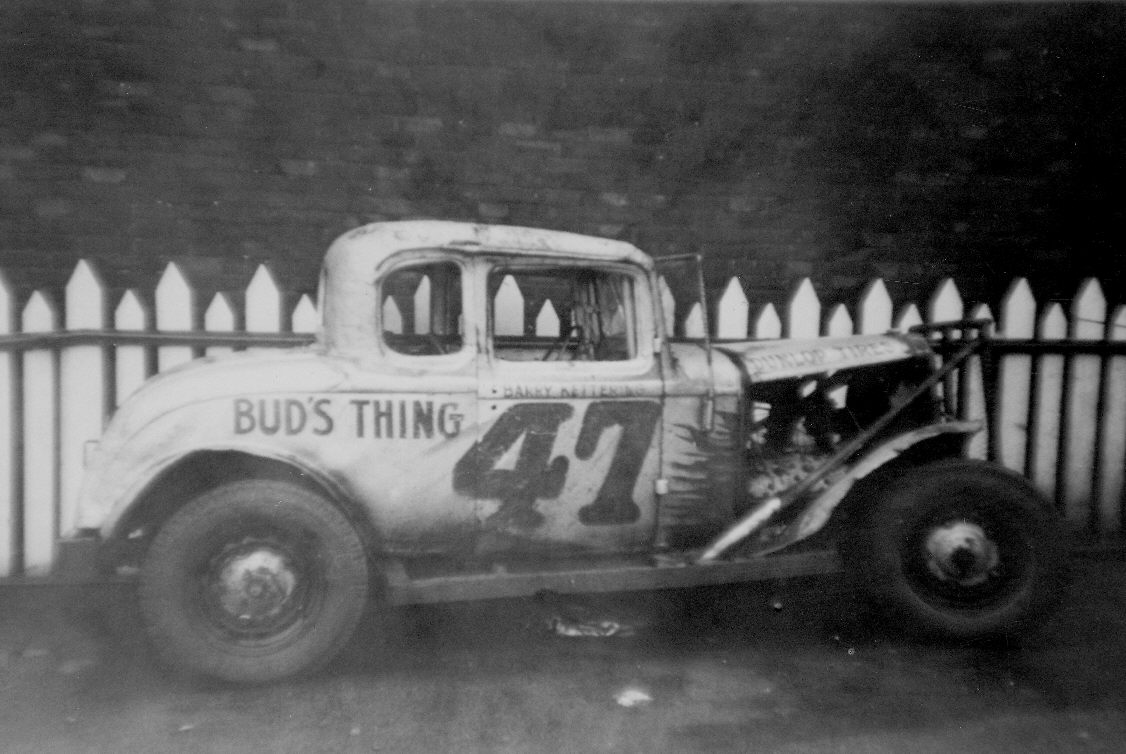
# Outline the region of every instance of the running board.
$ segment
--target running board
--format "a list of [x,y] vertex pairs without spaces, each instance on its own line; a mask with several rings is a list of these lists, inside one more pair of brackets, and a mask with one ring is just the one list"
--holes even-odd
[[555,570],[534,570],[514,571],[511,564],[494,566],[492,570],[468,573],[464,572],[422,577],[411,577],[402,561],[385,562],[386,601],[396,605],[438,603],[529,596],[542,592],[572,593],[619,592],[679,588],[828,574],[840,570],[840,561],[835,549],[700,563],[669,562],[658,564],[641,564],[638,560],[606,564],[600,567],[562,568]]

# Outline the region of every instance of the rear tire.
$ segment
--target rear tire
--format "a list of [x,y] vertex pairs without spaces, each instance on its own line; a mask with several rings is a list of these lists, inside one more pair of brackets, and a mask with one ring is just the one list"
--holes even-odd
[[1025,631],[1047,616],[1059,604],[1067,585],[1067,555],[1059,516],[1026,479],[1006,469],[983,462],[959,459],[936,462],[911,469],[877,487],[873,500],[858,500],[853,512],[854,521],[841,540],[842,557],[851,578],[876,608],[920,633],[958,639],[1006,636]]
[[365,609],[368,586],[368,566],[362,542],[345,516],[323,497],[302,487],[278,481],[250,480],[228,484],[197,497],[174,514],[154,538],[141,571],[140,604],[146,628],[158,655],[172,666],[188,672],[240,683],[261,683],[316,670],[329,661],[349,639]]

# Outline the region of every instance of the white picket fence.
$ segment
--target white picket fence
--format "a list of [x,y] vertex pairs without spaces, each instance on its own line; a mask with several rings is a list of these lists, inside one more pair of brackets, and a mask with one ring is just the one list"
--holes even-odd
[[[318,323],[316,305],[304,295],[286,318],[282,293],[266,266],[259,267],[245,291],[242,318],[228,295],[215,294],[202,314],[202,330],[196,329],[197,294],[176,264],[169,264],[153,292],[151,307],[132,289],[113,302],[93,263],[81,261],[64,289],[62,311],[49,291],[35,291],[20,306],[15,293],[0,270],[0,382],[0,434],[0,556],[0,577],[47,574],[54,564],[57,535],[72,531],[86,440],[98,437],[110,413],[147,377],[198,356],[243,347],[275,347],[308,340]],[[1101,354],[1096,349],[1088,353],[1010,353],[1001,358],[998,409],[993,428],[1000,461],[1026,475],[1059,504],[1073,526],[1102,535],[1121,534],[1126,435],[1126,351]],[[994,317],[987,305],[966,306],[953,280],[944,281],[925,304],[906,302],[896,309],[882,280],[872,280],[853,308],[840,303],[823,307],[810,280],[802,280],[779,310],[771,303],[752,306],[738,277],[729,280],[708,318],[698,304],[677,302],[666,284],[662,289],[669,331],[684,337],[702,337],[706,318],[716,339],[795,338],[904,330],[919,323]],[[995,336],[1002,340],[1068,344],[1126,340],[1126,307],[1118,306],[1110,317],[1102,288],[1094,278],[1083,283],[1067,311],[1056,301],[1039,308],[1027,283],[1018,278],[1000,303]],[[424,278],[410,301],[388,299],[384,305],[384,325],[388,330],[428,332],[430,286]],[[525,334],[525,301],[511,276],[500,285],[493,306],[499,334]],[[551,300],[538,306],[530,331],[551,336],[559,334],[559,316]],[[971,413],[981,414],[985,403],[979,383],[972,375],[966,393]],[[974,454],[985,455],[986,439],[975,440]]]

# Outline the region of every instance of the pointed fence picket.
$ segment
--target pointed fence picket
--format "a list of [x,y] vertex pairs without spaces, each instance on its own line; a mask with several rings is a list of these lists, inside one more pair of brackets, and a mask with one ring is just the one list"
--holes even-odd
[[[236,330],[235,312],[227,295],[221,292],[216,294],[204,314],[204,331],[216,333],[232,332]],[[219,356],[233,352],[233,348],[229,346],[211,346],[205,349],[206,356]]]
[[282,315],[282,295],[271,273],[265,265],[259,265],[246,290],[246,330],[250,332],[262,332],[275,333],[281,331]]
[[717,304],[716,325],[716,339],[740,339],[747,337],[749,318],[749,303],[740,280],[734,276],[728,283]]
[[[937,322],[962,320],[964,313],[964,307],[962,298],[951,278],[944,278],[929,299],[927,310],[927,322],[932,323]],[[949,374],[940,386],[940,393],[946,401],[950,401],[954,396],[961,396],[962,381],[960,373]]]
[[[28,575],[47,575],[53,563],[57,530],[59,476],[58,453],[58,403],[56,399],[56,389],[58,382],[58,353],[50,350],[30,350],[23,354],[23,450],[22,571]],[[44,292],[35,291],[22,312],[22,333],[44,333],[57,331],[59,318],[56,306]]]
[[954,282],[951,278],[945,278],[940,284],[929,300],[928,313],[928,322],[956,321],[962,319],[964,310],[963,299]]
[[[981,358],[973,355],[962,370],[960,388],[961,392],[958,400],[962,414],[967,417],[986,417],[985,394],[983,388],[983,367]],[[965,451],[970,458],[985,459],[988,454],[990,436],[994,430],[987,422],[982,431],[973,435]],[[980,304],[972,308],[968,319],[993,321],[994,317],[988,305]]]
[[[831,337],[843,337],[853,334],[853,323],[852,318],[844,304],[838,304],[831,309],[824,328],[824,335]],[[836,408],[845,408],[847,399],[847,386],[842,386],[829,391],[828,396]]]
[[760,310],[754,321],[754,326],[749,336],[756,339],[777,339],[782,337],[782,322],[773,304],[768,302]]
[[924,321],[917,305],[913,303],[909,303],[903,307],[895,321],[893,329],[899,332],[907,332],[913,327],[924,324]]
[[[141,345],[118,344],[115,348],[115,406],[121,405],[144,381],[148,375],[146,348]],[[134,290],[126,290],[114,313],[114,328],[120,332],[143,332],[149,328],[151,317]]]
[[[282,331],[282,294],[266,265],[259,265],[246,290],[245,318],[247,331],[258,333],[278,333]],[[249,351],[259,351],[264,349],[250,347]]]
[[[62,345],[6,346],[0,356],[0,456],[0,490],[7,492],[0,507],[0,576],[46,574],[54,562],[56,537],[73,529],[85,442],[98,436],[108,415],[150,376],[201,355],[217,355],[242,347],[265,348],[283,344],[276,333],[315,333],[321,325],[317,304],[304,294],[286,318],[284,295],[268,267],[259,266],[241,297],[217,292],[196,322],[198,294],[176,263],[169,263],[149,300],[137,290],[125,291],[115,303],[93,264],[81,261],[65,287],[61,313],[49,291],[34,291],[19,310],[16,296],[0,271],[0,339],[55,333],[119,333],[118,337],[77,339]],[[1126,350],[1099,352],[1095,346],[1126,343],[1126,305],[1112,309],[1098,281],[1086,281],[1066,308],[1056,301],[1039,305],[1027,280],[1017,279],[1000,301],[996,331],[996,402],[992,425],[970,448],[975,456],[993,448],[1000,462],[1028,476],[1045,494],[1055,499],[1072,526],[1105,535],[1122,533],[1126,459]],[[821,301],[811,280],[797,281],[785,301],[748,301],[744,280],[733,277],[717,290],[713,308],[706,312],[699,301],[677,301],[665,280],[657,281],[667,332],[676,338],[704,338],[706,325],[718,340],[797,338],[904,331],[919,324],[960,319],[967,310],[972,318],[992,318],[987,304],[966,304],[954,280],[944,280],[923,305],[902,301],[897,309],[882,279],[871,280],[854,304]],[[557,336],[560,331],[559,301],[526,301],[515,279],[506,275],[490,304],[497,334]],[[389,297],[383,302],[381,327],[394,333],[430,332],[431,279],[424,277],[409,298]],[[984,365],[975,357],[946,388],[964,413],[977,417],[985,414]]]
[[892,328],[892,317],[893,307],[892,300],[882,279],[873,279],[864,289],[859,300],[857,319],[859,334],[878,334],[886,332]]
[[560,332],[560,319],[553,304],[550,300],[545,300],[536,318],[535,325],[535,333],[538,336],[551,337],[558,337]]
[[[179,267],[174,263],[169,263],[156,288],[156,330],[165,332],[176,331],[189,331],[194,329],[195,294]],[[157,353],[157,371],[164,371],[193,359],[193,349],[189,346],[161,346]]]
[[787,337],[793,339],[814,338],[820,334],[821,306],[811,281],[807,278],[802,280],[794,290],[788,301],[785,309],[787,316],[785,332]]
[[701,338],[705,337],[706,326],[704,316],[703,308],[700,302],[696,302],[691,307],[684,323],[684,336],[687,338]]
[[512,275],[505,275],[501,282],[493,301],[493,312],[496,335],[515,336],[524,335],[524,298],[515,279]]
[[846,307],[842,304],[837,304],[832,308],[824,329],[825,335],[832,337],[843,337],[853,334],[853,320]]
[[[1025,474],[1028,467],[1027,456],[1029,437],[1029,409],[1031,398],[1032,372],[1032,356],[1012,354],[998,365],[998,397],[997,416],[992,430],[999,435],[999,460],[1010,468]],[[1013,282],[1001,302],[1001,316],[996,335],[999,339],[1025,340],[1034,338],[1036,306],[1031,289],[1026,279],[1020,278]]]
[[[1030,434],[1036,439],[1030,446],[1030,459],[1028,475],[1041,490],[1050,497],[1055,498],[1059,455],[1060,422],[1063,388],[1064,357],[1056,354],[1047,354],[1039,357],[1036,367],[1035,395],[1033,399]],[[1066,334],[1067,322],[1059,303],[1052,302],[1041,316],[1038,326],[1037,336],[1040,341],[1052,341],[1063,340]]]
[[[1066,517],[1075,521],[1084,520],[1089,515],[1096,456],[1096,432],[1092,431],[1097,425],[1100,374],[1101,368],[1100,357],[1092,355],[1076,355],[1067,363],[1067,377],[1062,446],[1063,450],[1058,475],[1063,481],[1062,495]],[[1096,280],[1090,279],[1084,282],[1072,304],[1069,336],[1072,340],[1093,341],[1103,339],[1106,327],[1106,302],[1100,286]]]
[[[390,295],[384,300],[382,308],[382,326],[385,331],[397,334],[425,334],[431,332],[431,282],[429,276],[423,276],[411,296],[409,306],[405,307],[406,317],[400,300]],[[293,332],[316,332],[319,322],[316,310],[308,296],[303,296],[294,311],[292,321]]]
[[417,334],[431,333],[431,282],[428,276],[423,276],[413,296],[413,332]]
[[[15,352],[1,351],[0,356],[0,579],[13,573],[21,492],[18,486],[15,452],[17,440],[16,435],[18,409],[16,405],[18,378]],[[0,338],[15,332],[15,303],[10,284],[4,274],[0,270]]]
[[[316,333],[319,326],[319,315],[317,309],[309,295],[305,294],[300,297],[292,315],[292,332],[297,333]],[[424,332],[429,332],[429,322],[427,318],[427,328]],[[427,299],[429,288],[427,287]]]
[[[1104,362],[1104,370],[1101,376],[1102,388],[1099,401],[1101,422],[1097,444],[1099,453],[1096,479],[1098,504],[1096,526],[1097,531],[1118,531],[1123,524],[1123,506],[1126,469],[1126,397],[1126,356],[1112,356]],[[1109,321],[1106,336],[1107,340],[1113,342],[1126,342],[1126,306],[1117,306]]]
[[[60,385],[59,408],[60,430],[60,511],[58,526],[61,531],[70,531],[74,529],[78,486],[83,472],[85,440],[100,437],[107,412],[106,400],[107,370],[108,363],[104,345],[73,345],[60,353]],[[78,264],[65,289],[65,326],[67,330],[102,330],[106,325],[106,291],[100,276],[87,261]]]
[[382,329],[386,332],[397,334],[401,334],[404,332],[401,311],[394,297],[388,296],[383,303],[382,312]]

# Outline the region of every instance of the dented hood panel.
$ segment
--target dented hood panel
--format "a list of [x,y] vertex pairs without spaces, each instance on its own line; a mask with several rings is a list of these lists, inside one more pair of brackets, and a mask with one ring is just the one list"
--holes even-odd
[[716,348],[742,362],[752,383],[830,373],[847,369],[906,360],[931,353],[926,340],[920,336],[890,333],[881,335],[867,335],[799,340],[744,341],[715,343]]

